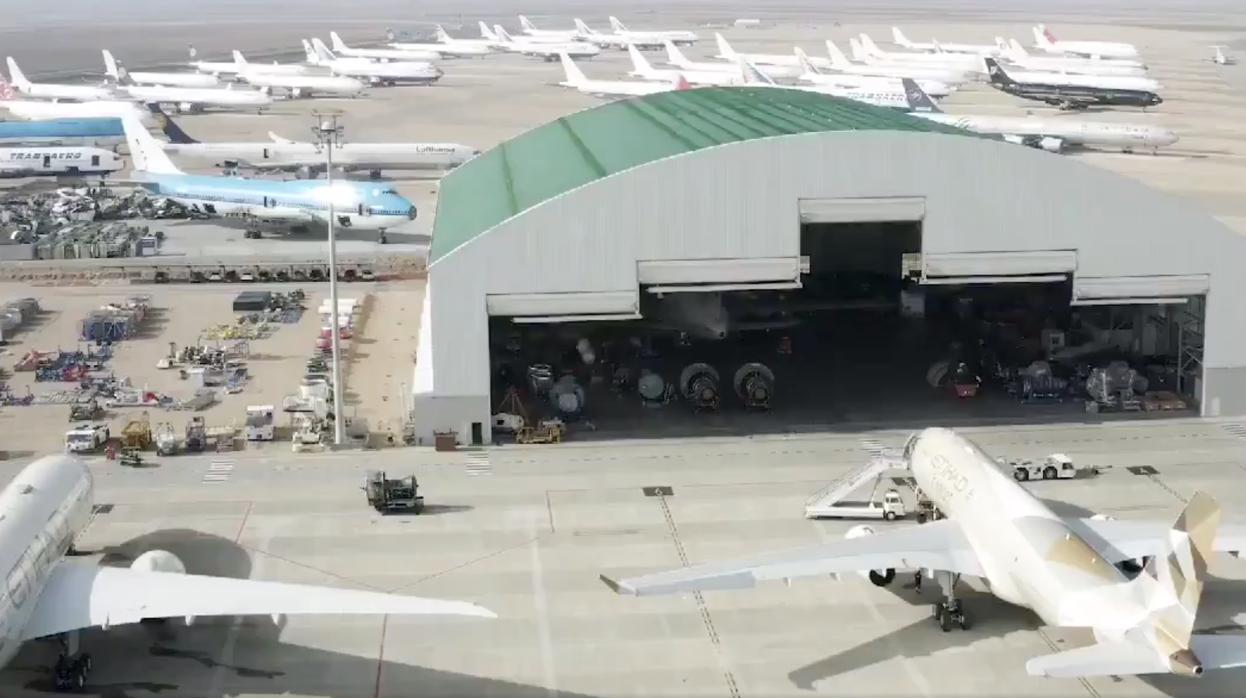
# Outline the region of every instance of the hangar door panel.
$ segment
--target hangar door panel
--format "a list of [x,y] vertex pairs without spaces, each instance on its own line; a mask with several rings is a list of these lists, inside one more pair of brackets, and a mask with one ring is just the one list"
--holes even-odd
[[1193,275],[1147,276],[1115,277],[1077,277],[1074,282],[1073,302],[1084,302],[1106,300],[1120,303],[1137,302],[1153,303],[1167,299],[1183,299],[1193,296],[1205,295],[1209,291],[1210,281],[1208,274]]
[[1076,267],[1076,253],[1072,251],[1031,251],[1027,252],[931,253],[922,253],[923,275],[927,278],[952,277],[996,277],[1063,274],[1072,273]]
[[486,296],[488,315],[509,317],[637,314],[639,305],[638,293],[634,290],[615,292],[517,294],[493,294]]
[[921,221],[925,214],[925,197],[863,197],[859,198],[825,199],[799,199],[800,223],[807,224],[850,223],[905,221]]
[[800,260],[795,257],[773,258],[639,261],[637,267],[638,282],[645,285],[688,284],[737,284],[773,282],[796,282],[800,277]]

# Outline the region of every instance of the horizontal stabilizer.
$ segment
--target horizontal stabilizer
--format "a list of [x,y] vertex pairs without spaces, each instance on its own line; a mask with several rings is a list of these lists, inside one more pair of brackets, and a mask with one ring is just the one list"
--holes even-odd
[[1170,663],[1152,648],[1145,645],[1126,642],[1113,642],[1096,644],[1068,651],[1032,658],[1025,664],[1029,675],[1059,678],[1072,678],[1092,676],[1169,673]]

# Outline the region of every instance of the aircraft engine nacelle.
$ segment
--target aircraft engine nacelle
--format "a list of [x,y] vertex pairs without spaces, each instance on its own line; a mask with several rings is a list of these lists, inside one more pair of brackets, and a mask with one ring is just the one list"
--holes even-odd
[[314,177],[314,173],[311,167],[306,165],[302,165],[297,170],[297,177],[300,179],[311,179]]
[[181,102],[177,104],[177,110],[181,113],[191,113],[195,111],[195,104],[188,102]]
[[1005,134],[1002,139],[1009,143],[1020,145],[1026,144],[1024,138],[1020,136]]
[[1037,145],[1039,148],[1048,152],[1058,153],[1062,151],[1063,145],[1063,139],[1052,137],[1043,137],[1037,140]]
[[294,87],[291,91],[291,96],[296,99],[301,98],[305,96],[305,91],[300,87]]
[[[885,587],[891,584],[894,580],[896,576],[896,571],[893,567],[879,570],[872,570],[860,573],[877,587]],[[875,533],[874,529],[867,525],[857,525],[848,530],[845,535],[845,539],[852,539],[872,535]]]
[[137,571],[185,574],[186,570],[184,564],[177,556],[170,552],[162,550],[151,550],[142,554],[132,562],[130,568]]

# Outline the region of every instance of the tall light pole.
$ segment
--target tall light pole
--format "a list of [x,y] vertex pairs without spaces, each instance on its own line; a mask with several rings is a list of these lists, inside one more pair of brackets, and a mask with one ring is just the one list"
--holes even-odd
[[345,441],[344,426],[343,382],[341,371],[340,334],[337,277],[335,227],[335,193],[333,189],[333,149],[338,143],[342,130],[338,123],[338,115],[314,113],[318,121],[313,131],[324,150],[326,158],[326,179],[328,207],[327,225],[328,229],[330,303],[331,368],[332,376],[334,427],[334,446],[341,447]]

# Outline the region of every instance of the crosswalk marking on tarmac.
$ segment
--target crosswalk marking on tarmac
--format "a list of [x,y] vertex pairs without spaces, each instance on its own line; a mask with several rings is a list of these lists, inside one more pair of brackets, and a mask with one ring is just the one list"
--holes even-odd
[[215,459],[210,462],[207,472],[203,475],[202,482],[208,484],[223,483],[229,479],[235,466],[236,461],[232,459]]
[[493,473],[488,451],[469,451],[466,456],[466,473],[470,476],[474,476],[489,475]]

